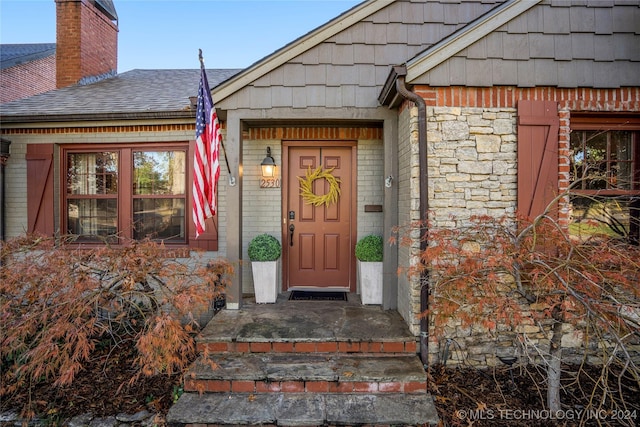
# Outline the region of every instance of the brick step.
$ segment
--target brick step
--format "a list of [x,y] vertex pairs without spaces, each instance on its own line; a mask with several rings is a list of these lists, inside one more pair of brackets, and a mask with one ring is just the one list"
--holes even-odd
[[214,426],[221,425],[306,426],[347,425],[392,425],[413,426],[438,425],[438,417],[432,397],[427,394],[342,394],[322,393],[318,394],[298,393],[274,393],[262,394],[240,393],[229,394],[217,393],[202,394],[194,393],[184,393],[170,409],[167,415],[167,423],[172,426],[187,425],[205,425]]
[[206,359],[200,358],[185,376],[185,391],[217,393],[235,393],[240,392],[257,393],[386,393],[426,394],[426,373],[417,355],[403,355],[395,357],[368,355],[326,354],[228,353],[213,355]]
[[219,353],[368,353],[394,355],[404,354],[413,355],[417,354],[417,342],[415,337],[406,337],[393,340],[378,341],[338,340],[326,340],[292,339],[276,341],[251,341],[199,340],[197,346],[198,352]]

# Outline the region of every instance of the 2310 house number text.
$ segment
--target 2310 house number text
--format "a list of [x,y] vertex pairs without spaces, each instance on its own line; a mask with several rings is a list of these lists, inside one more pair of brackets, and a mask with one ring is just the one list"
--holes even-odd
[[260,181],[260,188],[280,188],[281,184],[280,179],[276,178],[268,178],[270,179],[261,178]]

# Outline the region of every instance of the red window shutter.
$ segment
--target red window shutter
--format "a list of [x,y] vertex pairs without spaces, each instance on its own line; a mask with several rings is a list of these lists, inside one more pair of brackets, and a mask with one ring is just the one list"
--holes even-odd
[[[533,219],[543,213],[558,195],[559,166],[558,161],[558,141],[559,123],[557,103],[550,101],[540,101],[520,100],[518,106],[518,213],[529,219]],[[553,206],[548,214],[557,219],[557,206]]]
[[190,167],[188,172],[187,207],[186,211],[189,234],[188,235],[189,247],[193,249],[200,249],[208,251],[218,251],[218,216],[216,215],[212,218],[207,219],[206,223],[205,232],[203,233],[196,239],[195,234],[195,224],[192,218],[192,212],[193,200],[192,196],[193,180],[193,162],[195,146],[195,141],[190,141],[188,158],[190,159]]
[[39,233],[49,236],[53,235],[55,231],[54,222],[54,202],[53,179],[53,158],[54,144],[29,144],[27,147],[26,159],[27,163],[27,208],[28,232]]

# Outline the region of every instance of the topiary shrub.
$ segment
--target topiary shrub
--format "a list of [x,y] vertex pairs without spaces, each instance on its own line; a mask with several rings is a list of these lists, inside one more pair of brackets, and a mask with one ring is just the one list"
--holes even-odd
[[381,262],[383,259],[383,237],[376,235],[369,235],[357,242],[355,252],[356,258],[361,261],[366,262]]
[[279,241],[273,236],[266,234],[262,234],[253,238],[248,247],[248,254],[251,261],[275,261],[281,256],[281,246]]

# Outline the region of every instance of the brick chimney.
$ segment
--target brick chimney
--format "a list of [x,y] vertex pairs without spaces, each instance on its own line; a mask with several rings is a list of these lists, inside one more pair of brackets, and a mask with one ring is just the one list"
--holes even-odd
[[57,25],[56,38],[56,84],[58,89],[79,83],[84,84],[110,77],[117,73],[117,36],[118,32],[117,17],[111,0],[55,0]]

